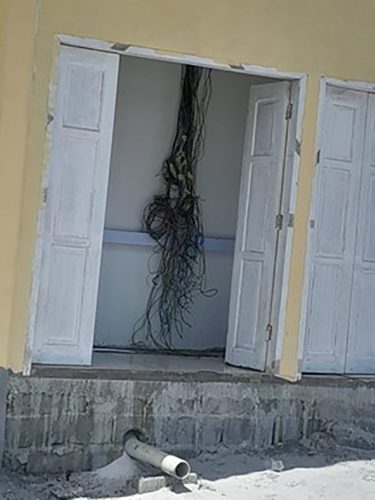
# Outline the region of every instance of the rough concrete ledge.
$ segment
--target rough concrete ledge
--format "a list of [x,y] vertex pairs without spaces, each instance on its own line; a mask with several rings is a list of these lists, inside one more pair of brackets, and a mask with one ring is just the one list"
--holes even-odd
[[271,377],[262,375],[247,381],[197,381],[185,377],[184,381],[176,380],[121,380],[26,377],[11,375],[8,384],[6,436],[4,457],[7,467],[33,473],[87,470],[105,465],[122,454],[124,433],[131,428],[141,428],[153,443],[170,451],[189,457],[204,452],[216,451],[222,445],[234,451],[269,447],[282,442],[297,441],[321,429],[330,422],[342,422],[375,433],[375,384],[354,379],[350,381],[341,379],[331,380],[328,384],[326,378],[307,378],[299,384],[290,384]]
[[344,375],[304,375],[300,381],[296,382],[290,382],[281,378],[276,377],[269,373],[261,372],[245,369],[232,368],[227,372],[217,372],[205,370],[193,372],[181,371],[149,370],[138,370],[112,369],[89,367],[70,367],[55,365],[33,365],[31,377],[41,378],[95,380],[150,381],[159,381],[182,382],[190,383],[195,382],[230,382],[232,383],[243,382],[254,384],[259,383],[277,385],[277,384],[298,385],[309,387],[313,386],[338,387],[358,387],[362,386],[375,388],[375,377],[364,377]]
[[135,370],[121,369],[115,369],[88,367],[71,367],[52,365],[34,365],[32,371],[32,377],[51,378],[101,380],[120,380],[159,381],[182,382],[192,383],[193,382],[241,382],[286,383],[280,379],[277,379],[270,374],[248,370],[232,368],[227,372],[219,372],[204,370],[191,372],[182,370],[176,371],[159,369],[147,370],[139,369]]

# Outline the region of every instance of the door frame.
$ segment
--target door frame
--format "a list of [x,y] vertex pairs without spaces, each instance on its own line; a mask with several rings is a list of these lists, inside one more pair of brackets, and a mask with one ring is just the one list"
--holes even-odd
[[323,75],[320,79],[319,88],[318,115],[316,129],[316,135],[314,155],[315,159],[311,198],[309,212],[309,221],[307,227],[308,232],[307,237],[307,245],[305,257],[301,312],[299,344],[298,352],[299,368],[300,375],[303,371],[303,363],[305,348],[305,337],[308,302],[309,284],[313,253],[312,245],[313,239],[310,225],[310,221],[315,219],[316,209],[318,182],[317,170],[322,142],[322,129],[327,90],[329,86],[356,91],[375,94],[375,83],[352,80],[342,80]]
[[[292,102],[296,112],[293,118],[295,125],[295,133],[289,136],[287,168],[289,181],[289,194],[285,203],[288,208],[288,222],[285,229],[285,245],[283,255],[278,257],[276,266],[282,258],[283,265],[278,289],[280,293],[279,308],[277,315],[278,332],[272,338],[267,351],[266,370],[277,374],[282,350],[286,312],[287,297],[293,238],[293,223],[297,198],[297,182],[299,174],[300,160],[300,149],[302,137],[302,125],[307,83],[307,74],[298,72],[288,72],[269,67],[247,64],[224,64],[209,58],[177,53],[169,53],[148,48],[138,46],[60,34],[55,37],[57,46],[51,72],[48,101],[48,117],[54,115],[56,100],[58,56],[62,45],[99,51],[109,52],[117,54],[180,64],[187,64],[238,73],[291,81],[292,85]],[[27,336],[23,367],[23,375],[29,375],[31,371],[37,304],[42,262],[43,231],[45,219],[45,205],[43,199],[48,183],[48,166],[52,145],[52,125],[46,127],[46,149],[41,186],[41,200],[38,217],[34,258],[32,272],[32,281],[27,326]]]

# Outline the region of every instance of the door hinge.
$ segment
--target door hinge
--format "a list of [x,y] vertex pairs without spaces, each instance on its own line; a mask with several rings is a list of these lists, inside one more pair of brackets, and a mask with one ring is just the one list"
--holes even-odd
[[301,156],[301,143],[297,138],[296,140],[295,147],[295,151],[298,156]]
[[44,189],[43,187],[42,198],[44,205],[47,201],[48,195],[48,189],[46,186]]
[[318,165],[320,163],[321,155],[321,150],[319,149],[316,154],[316,164]]
[[276,230],[282,230],[283,224],[283,215],[280,213],[276,215],[275,220],[275,226]]
[[266,327],[266,334],[265,339],[267,342],[271,340],[273,331],[273,327],[272,324],[268,323]]
[[292,228],[293,226],[294,228],[294,215],[293,213],[289,213],[288,216],[288,227]]
[[288,103],[286,108],[286,112],[285,116],[286,120],[290,120],[292,117],[293,108],[293,104],[292,103]]
[[50,113],[48,113],[47,118],[47,128],[54,119],[54,116]]

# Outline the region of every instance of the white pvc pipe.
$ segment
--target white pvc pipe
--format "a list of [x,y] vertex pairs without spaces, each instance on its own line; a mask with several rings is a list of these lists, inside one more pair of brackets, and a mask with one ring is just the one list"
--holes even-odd
[[133,458],[142,462],[144,462],[160,469],[167,474],[181,480],[187,478],[190,473],[190,466],[188,462],[175,456],[166,453],[153,446],[148,445],[139,440],[135,432],[129,432],[125,437],[125,449],[128,455]]

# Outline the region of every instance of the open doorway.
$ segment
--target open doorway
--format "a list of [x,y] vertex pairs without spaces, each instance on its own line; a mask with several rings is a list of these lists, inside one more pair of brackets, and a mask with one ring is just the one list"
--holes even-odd
[[[153,241],[142,229],[142,212],[149,199],[161,188],[158,173],[172,143],[178,106],[181,64],[143,59],[62,46],[57,86],[58,90],[48,174],[48,199],[44,208],[45,225],[35,317],[33,362],[68,364],[90,364],[93,350],[133,351],[132,336],[136,322],[144,312],[148,293],[148,265]],[[296,121],[291,107],[298,104],[298,85],[268,77],[214,69],[212,73],[212,96],[207,115],[205,154],[198,166],[197,191],[202,200],[207,268],[207,287],[217,289],[217,294],[210,298],[197,296],[182,338],[176,338],[176,353],[224,355],[229,363],[264,370],[267,362],[275,356],[282,296],[286,294],[285,282],[287,230],[293,226],[290,203],[295,151]]]
[[[120,64],[110,174],[95,332],[95,347],[132,348],[132,334],[137,320],[144,314],[150,285],[148,266],[155,242],[143,232],[142,223],[143,210],[154,194],[161,191],[160,168],[169,151],[173,139],[179,102],[181,65],[177,64],[122,56]],[[202,198],[202,213],[205,237],[207,272],[207,287],[218,290],[212,298],[197,294],[189,319],[191,327],[185,326],[182,339],[176,335],[176,351],[204,351],[224,353],[228,320],[229,302],[243,150],[250,85],[269,81],[264,78],[212,70],[212,94],[207,114],[204,157],[198,163],[197,193]]]

